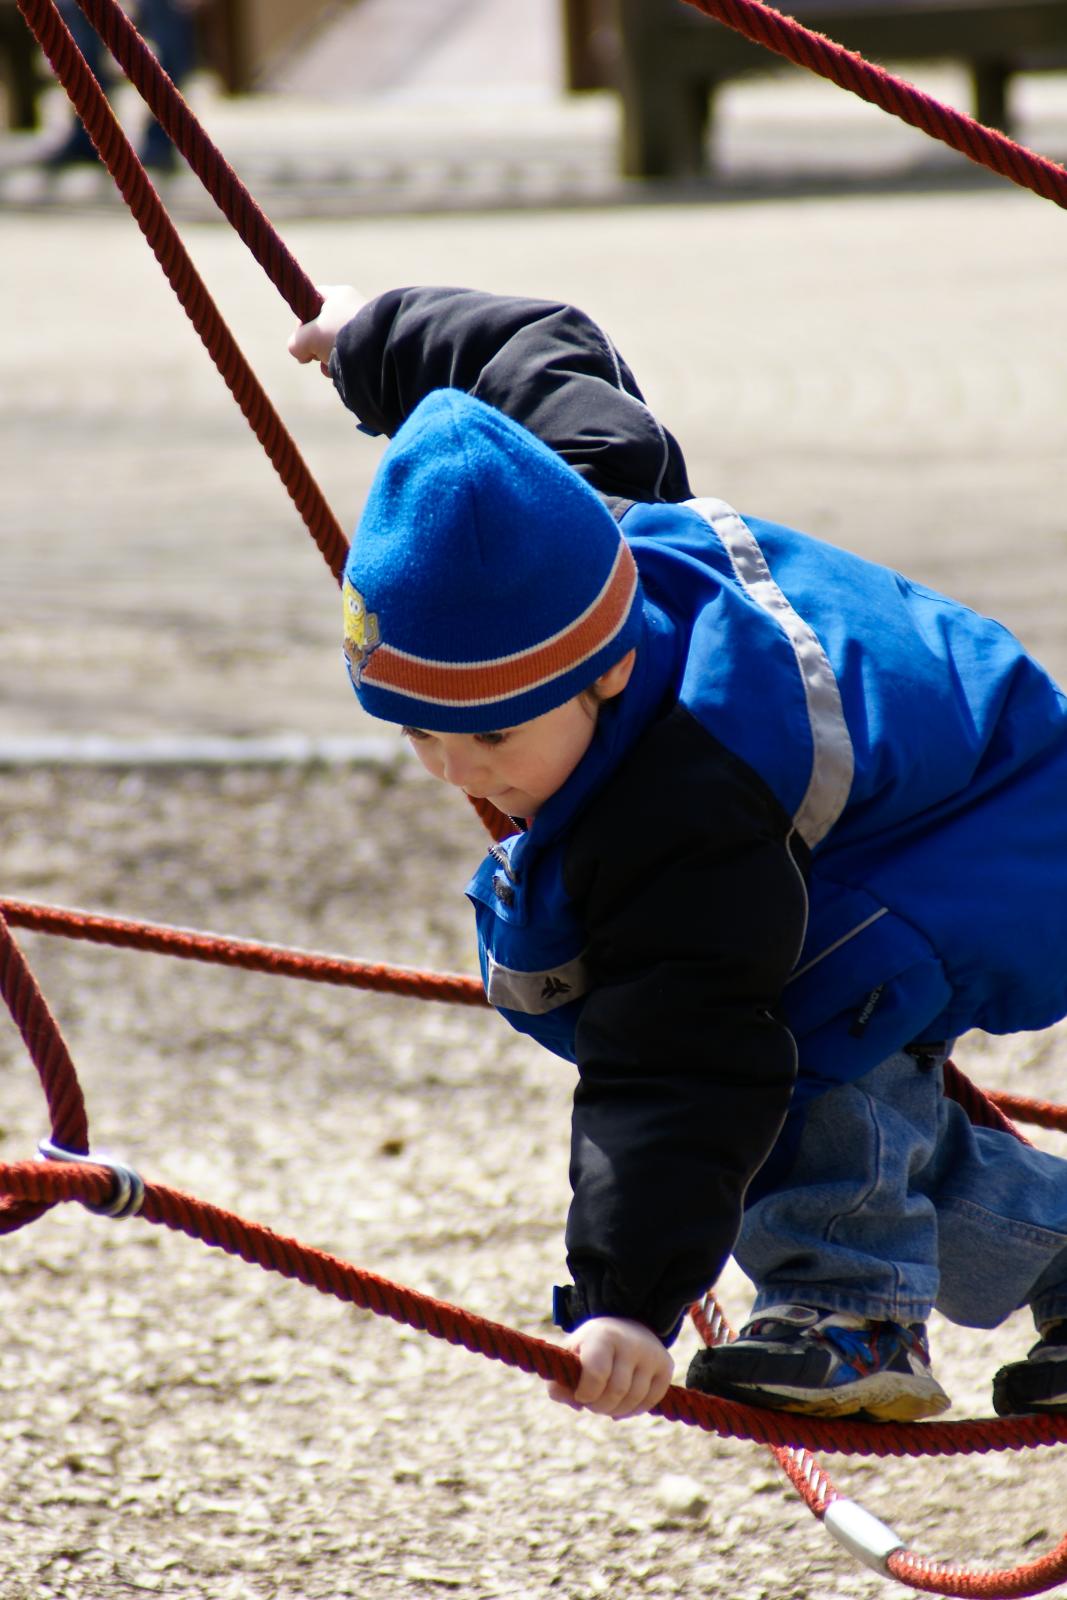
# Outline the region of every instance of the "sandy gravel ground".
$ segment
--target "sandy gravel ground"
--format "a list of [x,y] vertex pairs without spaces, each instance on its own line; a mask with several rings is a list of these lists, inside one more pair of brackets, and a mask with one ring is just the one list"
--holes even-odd
[[[1063,679],[1067,476],[1064,453],[1067,232],[1055,207],[1003,186],[992,192],[875,195],[771,204],[374,219],[293,225],[285,239],[316,282],[357,281],[371,294],[402,282],[454,283],[576,301],[603,322],[631,363],[656,411],[683,443],[695,490],[847,545],[1002,617]],[[18,290],[0,309],[4,380],[0,385],[0,539],[13,605],[0,632],[0,738],[46,731],[242,735],[298,731],[312,736],[357,731],[357,709],[337,663],[336,620],[327,574],[260,449],[197,341],[144,243],[124,215],[3,218],[5,269]],[[196,263],[346,530],[353,527],[378,455],[317,372],[297,368],[284,349],[294,318],[229,229],[195,226],[184,230]]]
[[[0,1600],[101,1600],[146,1593],[186,1600],[391,1600],[454,1593],[470,1600],[713,1595],[732,1600],[871,1600],[892,1588],[832,1545],[759,1450],[649,1419],[617,1426],[552,1407],[531,1380],[136,1222],[111,1224],[70,1206],[2,1243],[0,1263]],[[316,281],[457,282],[579,300],[607,325],[689,455],[695,487],[847,544],[1000,615],[1065,678],[1064,230],[1059,212],[1005,186],[906,181],[876,193],[729,204],[293,222],[286,239]],[[35,735],[329,735],[363,730],[340,672],[329,579],[131,224],[101,202],[68,208],[4,212],[0,461],[4,624],[0,639],[0,744]],[[387,1275],[542,1335],[561,1264],[571,1073],[489,1016],[23,936],[80,1068],[97,1146],[123,1150],[144,1172]],[[401,763],[396,771],[0,770],[3,892],[368,957],[470,971],[471,935],[461,889],[483,846],[475,819]],[[1067,1524],[1067,1454],[1057,1451],[943,1462],[829,1462],[842,1487],[930,1555],[1009,1566],[1058,1542]],[[346,526],[352,525],[376,459],[316,374],[296,371],[283,349],[292,318],[228,231],[195,224],[185,231],[195,259]],[[933,1326],[938,1369],[962,1416],[989,1413],[989,1376],[1032,1337],[1020,1317],[992,1336]],[[1063,1031],[1037,1039],[965,1042],[959,1059],[981,1082],[1064,1100]],[[233,112],[226,148],[312,183],[319,145],[277,104]],[[40,1091],[15,1030],[0,1020],[0,1157],[25,1159],[46,1129]],[[866,137],[844,112],[818,135],[824,152]],[[728,1277],[729,1310],[744,1312],[746,1284]]]
[[[433,1595],[563,1597],[713,1594],[744,1600],[867,1600],[887,1587],[830,1542],[759,1449],[648,1418],[618,1426],[551,1406],[537,1382],[138,1222],[110,1223],[71,1205],[5,1241],[0,1256],[0,1593],[5,1600],[92,1599],[138,1593],[231,1600]],[[244,974],[21,935],[80,1068],[97,1145],[123,1151],[148,1177],[185,1189],[397,1280],[545,1336],[549,1286],[561,1275],[570,1072],[488,1014]],[[185,925],[453,970],[471,970],[466,908],[459,892],[482,841],[468,810],[406,767],[393,778],[367,772],[9,773],[0,836],[9,893],[121,910]],[[927,1554],[1007,1565],[1034,1556],[1063,1535],[1066,1478],[1057,1451],[947,1462],[826,1461],[841,1486]],[[988,1414],[988,1379],[999,1360],[1025,1350],[1031,1332],[1020,1316],[993,1337],[935,1325],[938,1368],[962,1415]],[[981,1081],[1055,1095],[1063,1035],[964,1046],[959,1059]],[[25,1158],[46,1126],[39,1089],[13,1028],[0,1030],[4,1067],[3,1159]],[[731,1313],[744,1310],[746,1286],[738,1274],[726,1283]],[[686,1331],[680,1365],[697,1344]]]

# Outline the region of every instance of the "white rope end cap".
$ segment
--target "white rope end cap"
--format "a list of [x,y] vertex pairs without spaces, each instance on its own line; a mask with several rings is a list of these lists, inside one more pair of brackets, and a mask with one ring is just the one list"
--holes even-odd
[[883,1576],[889,1576],[888,1559],[895,1552],[905,1548],[904,1541],[891,1529],[857,1503],[847,1498],[838,1498],[829,1505],[823,1517],[824,1524],[835,1539],[860,1561]]

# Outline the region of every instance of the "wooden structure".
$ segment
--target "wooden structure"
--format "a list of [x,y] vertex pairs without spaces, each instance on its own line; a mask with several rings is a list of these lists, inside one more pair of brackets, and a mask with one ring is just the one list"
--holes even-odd
[[[692,175],[704,171],[715,89],[730,78],[788,67],[783,60],[679,0],[562,0],[567,87],[576,90],[613,86],[621,95],[623,114],[621,165],[626,175],[644,177]],[[876,62],[946,60],[964,62],[973,78],[975,116],[987,125],[1009,131],[1008,87],[1013,73],[1067,64],[1067,0],[787,0],[778,7],[809,27]]]
[[[198,64],[217,76],[226,93],[248,92],[288,50],[300,44],[338,8],[338,0],[199,0],[195,13]],[[0,79],[3,83],[7,125],[18,130],[37,127],[39,93],[54,80],[14,0],[0,0]],[[128,8],[136,22],[136,8]]]
[[37,97],[41,82],[39,67],[40,54],[34,39],[13,0],[0,0],[0,80],[3,90],[6,123],[10,128],[31,129],[37,125]]

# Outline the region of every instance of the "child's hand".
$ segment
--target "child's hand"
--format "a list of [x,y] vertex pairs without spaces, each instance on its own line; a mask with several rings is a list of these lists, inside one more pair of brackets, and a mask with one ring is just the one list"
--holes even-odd
[[302,365],[318,359],[323,372],[328,374],[328,361],[341,328],[361,309],[367,300],[354,287],[347,285],[319,285],[319,291],[323,296],[323,305],[315,318],[297,328],[288,341],[288,350]]
[[566,1345],[582,1359],[581,1378],[573,1391],[554,1381],[549,1383],[550,1398],[576,1409],[586,1409],[618,1419],[640,1415],[657,1405],[668,1389],[673,1371],[673,1360],[661,1341],[646,1325],[628,1319],[600,1317],[585,1322],[567,1338]]

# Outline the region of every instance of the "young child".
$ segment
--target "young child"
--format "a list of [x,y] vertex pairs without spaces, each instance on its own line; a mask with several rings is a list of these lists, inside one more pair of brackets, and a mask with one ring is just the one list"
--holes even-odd
[[567,1249],[573,1284],[556,1292],[555,1315],[581,1360],[580,1384],[552,1397],[620,1418],[650,1409],[671,1380],[670,1346],[686,1308],[714,1282],[731,1250],[757,1288],[752,1318],[734,1344],[695,1357],[688,1382],[708,1392],[794,1411],[903,1420],[936,1414],[950,1403],[931,1372],[923,1325],[933,1306],[961,1325],[992,1327],[1028,1304],[1040,1342],[995,1376],[994,1403],[1000,1413],[1067,1409],[1067,1162],[970,1122],[942,1090],[942,1065],[957,1034],[1044,1028],[1067,1013],[1067,699],[1007,631],[962,606],[839,549],[691,494],[680,449],[647,409],[631,373],[601,329],[571,307],[452,289],[400,289],[368,302],[342,287],[289,342],[298,361],[319,360],[366,431],[391,435],[356,532],[344,586],[348,667],[362,707],[402,728],[430,773],[513,816],[516,833],[492,849],[470,886],[487,997],[512,1025],[576,1064]]

